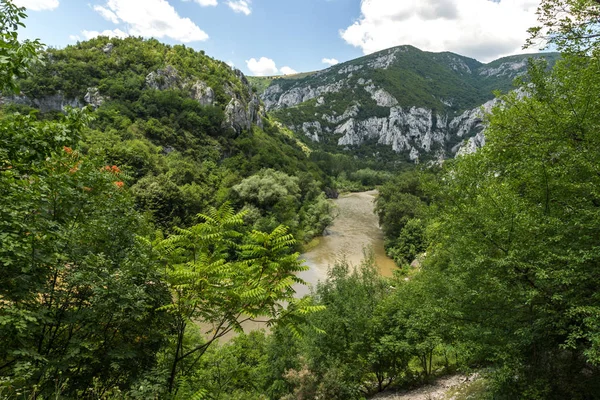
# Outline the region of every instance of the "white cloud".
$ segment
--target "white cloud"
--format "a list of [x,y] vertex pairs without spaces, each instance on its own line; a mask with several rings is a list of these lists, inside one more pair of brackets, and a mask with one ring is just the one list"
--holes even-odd
[[265,76],[274,75],[278,73],[279,71],[274,61],[271,59],[262,56],[259,60],[252,58],[246,62],[248,68],[254,75],[259,76]]
[[298,73],[297,71],[288,66],[285,66],[280,69],[280,72],[285,75],[293,75]]
[[250,6],[251,2],[250,0],[230,0],[226,3],[234,12],[238,13],[242,13],[246,15],[250,15],[252,11],[251,10]]
[[299,73],[289,66],[285,66],[278,69],[274,60],[266,57],[262,57],[259,59],[251,58],[250,60],[246,60],[247,67],[254,76],[270,76],[280,74],[287,75],[291,75]]
[[56,9],[59,5],[59,0],[15,0],[14,3],[20,7],[24,7],[29,10],[36,11],[48,10],[52,10]]
[[117,38],[125,38],[129,36],[128,34],[124,32],[119,29],[116,29],[112,30],[105,30],[101,32],[97,31],[91,31],[85,30],[81,32],[82,34],[85,38],[87,40],[100,36],[106,36],[112,38],[116,37]]
[[[192,0],[201,6],[204,7],[212,6],[216,6],[218,5],[218,1],[216,0]],[[191,0],[189,0],[182,0],[187,2]]]
[[322,61],[322,63],[327,64],[332,66],[337,64],[340,62],[337,59],[333,58],[323,58]]
[[[96,6],[93,8],[105,18],[115,23],[122,23],[127,24],[129,33],[134,36],[139,36],[160,38],[167,37],[185,43],[208,40],[209,36],[188,18],[181,17],[173,7],[165,0],[108,0],[104,6]],[[123,32],[118,29],[111,31],[104,31],[107,32]]]
[[119,24],[119,19],[116,15],[115,13],[110,10],[98,5],[96,5],[92,8],[97,12],[104,18],[109,21],[115,24]]
[[339,33],[346,42],[362,49],[364,53],[368,54],[394,46],[408,44],[430,51],[451,51],[484,61],[488,61],[505,55],[519,53],[527,37],[527,29],[536,23],[536,10],[540,0],[405,0],[401,1],[379,0],[361,0],[361,19]]
[[69,40],[74,41],[80,41],[81,39],[82,38],[78,35],[69,35]]
[[232,61],[228,61],[225,63],[233,69],[235,66],[234,62]]

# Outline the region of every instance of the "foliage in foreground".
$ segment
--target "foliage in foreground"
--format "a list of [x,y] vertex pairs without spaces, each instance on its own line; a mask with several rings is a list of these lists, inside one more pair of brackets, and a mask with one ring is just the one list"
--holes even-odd
[[83,157],[73,147],[85,121],[85,114],[73,110],[62,122],[40,123],[28,116],[4,116],[0,121],[0,191],[3,201],[0,207],[0,263],[3,267],[0,282],[0,338],[3,344],[0,353],[1,388],[9,395],[20,389],[24,395],[48,395],[58,389],[61,393],[85,393],[95,378],[103,383],[97,389],[101,391],[113,386],[128,386],[156,362],[156,354],[165,341],[168,317],[157,309],[169,301],[169,290],[161,281],[151,257],[151,249],[140,237],[148,232],[148,225],[133,208],[132,198],[123,187],[121,172],[116,166],[105,166],[100,160]]
[[445,332],[464,345],[473,365],[488,366],[492,372],[490,386],[497,395],[525,399],[596,398],[600,392],[600,357],[599,336],[600,300],[598,296],[600,255],[596,239],[600,222],[598,181],[600,104],[597,100],[599,62],[595,52],[592,57],[580,55],[565,56],[549,75],[544,65],[532,64],[530,68],[531,83],[523,89],[527,96],[505,95],[501,106],[490,115],[486,146],[477,153],[446,163],[434,186],[413,175],[403,175],[397,183],[384,187],[378,205],[381,220],[391,248],[410,260],[414,255],[407,242],[427,245],[427,256],[421,272],[414,277],[411,285],[422,283],[427,288],[426,295],[442,313],[438,323],[446,325]]
[[[187,229],[174,227],[192,216],[177,218],[172,198],[157,202],[161,207],[144,206],[141,201],[162,190],[152,178],[169,185],[169,193],[183,192],[169,180],[174,176],[153,175],[165,161],[147,136],[133,134],[131,121],[107,110],[97,110],[97,127],[106,130],[88,132],[92,120],[87,109],[41,116],[24,107],[7,107],[0,116],[0,258],[0,341],[0,396],[12,398],[60,397],[65,398],[145,398],[168,397],[185,381],[185,370],[196,364],[215,339],[232,330],[240,330],[240,319],[266,317],[270,324],[286,325],[291,332],[308,315],[321,308],[310,305],[310,299],[293,300],[292,284],[302,282],[293,274],[303,269],[293,249],[295,239],[282,224],[267,233],[247,228],[242,214],[236,214],[228,204],[211,213],[197,216],[204,221]],[[140,124],[151,128],[163,145],[177,139],[190,144],[191,158],[175,153],[169,161],[177,165],[168,172],[194,177],[203,167],[194,163],[194,156],[204,157],[211,152],[205,141],[221,132],[226,142],[228,130],[221,130],[222,114],[216,107],[203,107],[175,91],[146,91],[135,101]],[[21,45],[12,31],[24,14],[9,1],[2,1],[2,57],[15,65],[0,82],[0,91],[13,88],[15,78],[22,76],[31,63],[28,44]],[[207,341],[203,336],[189,337],[186,328],[200,322],[217,324],[213,338]],[[267,144],[266,151],[291,149],[267,138],[261,129],[254,132]],[[176,233],[162,241],[147,217]],[[327,207],[305,210],[303,216],[314,222]],[[318,196],[318,187],[310,173],[299,176],[310,183],[311,195]],[[111,148],[110,139],[115,137],[128,142],[124,149]],[[198,208],[199,189],[184,186]],[[146,196],[128,188],[130,182],[142,183]],[[173,113],[159,122],[149,115],[167,112],[168,105]],[[123,155],[124,166],[106,162]],[[246,141],[245,151],[255,151],[255,143]],[[313,206],[308,195],[298,189],[308,206]],[[144,45],[169,49],[151,40]],[[293,157],[273,161],[281,164],[297,159]],[[78,73],[80,64],[66,62]],[[182,129],[178,138],[170,128]],[[107,127],[107,119],[118,124]],[[132,168],[139,160],[141,169]],[[80,82],[78,74],[71,83]],[[259,156],[253,162],[261,164]]]
[[375,265],[370,260],[355,268],[341,259],[330,270],[327,280],[319,284],[314,293],[315,303],[326,308],[310,315],[302,336],[293,335],[288,331],[277,328],[268,335],[258,332],[240,336],[223,346],[211,348],[187,379],[185,390],[179,393],[184,398],[200,388],[206,399],[279,399],[294,400],[322,398],[343,400],[362,399],[391,386],[407,387],[425,382],[439,373],[453,371],[458,365],[464,365],[463,349],[453,344],[455,337],[448,333],[448,325],[441,323],[443,312],[427,299],[425,284],[408,282],[401,278],[391,280],[379,276]]
[[[0,281],[0,393],[7,398],[61,395],[65,398],[112,397],[120,393],[135,398],[164,397],[176,392],[213,342],[232,330],[241,331],[241,321],[261,318],[295,332],[306,316],[322,308],[311,304],[310,298],[295,300],[292,285],[303,283],[294,274],[304,269],[293,249],[295,240],[285,227],[279,226],[269,233],[249,229],[244,223],[244,213],[236,213],[228,204],[201,217],[204,222],[177,232],[152,247],[150,224],[133,208],[133,200],[123,181],[126,177],[117,166],[105,166],[100,160],[84,156],[74,146],[86,121],[86,112],[72,111],[59,122],[41,122],[29,116],[11,115],[0,118],[0,193],[4,201],[0,208],[0,261],[3,271]],[[213,326],[210,337],[188,334],[199,323]]]
[[598,129],[600,109],[596,94],[600,86],[597,76],[600,65],[597,57],[569,57],[559,64],[550,76],[546,76],[542,68],[532,66],[530,96],[520,100],[513,96],[505,97],[506,107],[496,110],[491,117],[486,147],[476,154],[459,159],[444,175],[439,203],[444,205],[432,231],[435,245],[430,262],[432,271],[449,276],[443,290],[457,315],[468,316],[469,322],[464,324],[466,338],[480,344],[484,358],[498,366],[498,379],[502,392],[518,394],[524,398],[590,398],[600,393],[600,354],[598,344],[600,301],[598,296],[600,255],[596,238],[600,221],[597,165],[600,161]]

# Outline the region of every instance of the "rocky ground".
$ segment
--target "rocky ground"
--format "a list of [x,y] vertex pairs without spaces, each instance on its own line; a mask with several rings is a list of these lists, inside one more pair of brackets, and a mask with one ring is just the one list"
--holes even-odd
[[381,393],[372,398],[374,400],[451,400],[474,399],[478,398],[477,393],[481,393],[477,390],[473,390],[475,385],[476,382],[481,383],[478,374],[474,374],[469,376],[463,375],[453,375],[441,378],[429,384],[413,390],[399,392],[395,393],[393,392]]

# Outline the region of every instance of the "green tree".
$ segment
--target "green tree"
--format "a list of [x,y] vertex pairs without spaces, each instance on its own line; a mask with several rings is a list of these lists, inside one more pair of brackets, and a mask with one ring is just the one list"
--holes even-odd
[[394,381],[394,379],[404,372],[408,362],[408,354],[391,344],[374,317],[377,309],[390,292],[390,286],[387,280],[379,276],[371,259],[355,270],[343,260],[334,265],[329,272],[327,280],[316,287],[315,298],[318,304],[325,306],[326,310],[311,317],[310,322],[325,333],[305,338],[305,356],[307,360],[307,367],[316,377],[316,386],[324,390],[328,388],[340,388],[335,396],[328,390],[328,398],[360,398],[370,393],[373,389],[381,391]]
[[600,2],[596,0],[542,0],[537,10],[538,20],[538,25],[529,29],[530,36],[527,41],[525,47],[541,44],[547,46],[555,46],[560,52],[585,54],[597,46],[600,38],[600,32],[598,24],[600,20]]
[[380,188],[375,209],[385,236],[385,245],[388,255],[394,259],[399,266],[410,264],[417,255],[425,251],[427,247],[426,236],[424,230],[428,220],[431,186],[434,173],[422,171],[408,171],[395,177]]
[[5,393],[14,396],[14,390],[28,390],[30,395],[83,394],[97,380],[96,388],[102,392],[113,386],[126,388],[155,364],[155,355],[164,340],[167,320],[156,309],[168,301],[168,290],[161,283],[151,256],[151,249],[138,235],[146,232],[145,222],[135,211],[118,168],[83,156],[71,147],[76,143],[86,120],[85,112],[73,111],[57,122],[37,121],[34,116],[10,115],[0,119],[0,188],[3,200],[0,210],[0,263],[2,270],[0,281],[0,335],[3,345],[0,351],[0,372]]
[[441,181],[439,203],[445,205],[432,227],[434,247],[429,255],[427,273],[444,275],[447,283],[436,295],[444,298],[450,308],[463,318],[465,338],[483,350],[482,357],[498,365],[498,379],[503,390],[523,398],[594,398],[600,394],[600,352],[598,330],[600,318],[599,278],[600,254],[596,238],[600,224],[599,136],[600,106],[596,94],[600,87],[598,57],[571,56],[559,62],[551,74],[547,75],[544,67],[533,65],[530,72],[532,83],[525,89],[529,95],[519,99],[515,93],[504,97],[505,106],[496,110],[491,116],[485,148],[475,154],[461,158],[449,166]]
[[[0,115],[0,194],[3,200],[0,206],[0,325],[0,392],[3,397],[26,396],[87,396],[91,388],[101,394],[113,387],[127,388],[155,363],[155,355],[164,340],[166,319],[156,309],[167,301],[168,292],[156,274],[149,246],[137,235],[146,231],[145,221],[135,212],[118,167],[107,167],[98,159],[82,156],[76,147],[90,118],[85,110],[73,110],[54,121],[39,121],[35,114],[25,115],[14,114]],[[0,7],[0,90],[16,89],[15,77],[22,77],[37,59],[38,41],[19,43],[15,32],[26,14],[8,1],[2,1]]]
[[0,6],[0,92],[8,90],[19,94],[19,88],[16,79],[25,77],[30,67],[41,61],[41,57],[39,55],[42,45],[37,39],[33,41],[26,40],[21,43],[18,39],[17,29],[25,26],[21,20],[26,19],[25,8],[16,6],[11,0],[1,0]]
[[[295,299],[293,285],[304,283],[294,274],[307,269],[298,258],[298,254],[291,251],[295,241],[284,226],[278,227],[270,233],[252,231],[242,235],[240,229],[243,224],[244,213],[235,213],[230,205],[226,204],[220,208],[212,210],[210,214],[198,216],[205,221],[187,229],[176,229],[176,234],[164,240],[160,245],[165,255],[168,281],[173,291],[173,303],[165,308],[176,320],[175,354],[172,358],[169,389],[173,391],[177,374],[188,374],[213,342],[232,331],[243,332],[242,324],[246,321],[262,320],[269,325],[277,322],[284,325],[289,324],[290,329],[297,331],[295,324],[304,315],[321,309],[310,304],[310,298]],[[188,326],[195,323],[202,323],[212,326],[207,340],[186,349],[184,340]],[[188,359],[194,360],[183,366]]]

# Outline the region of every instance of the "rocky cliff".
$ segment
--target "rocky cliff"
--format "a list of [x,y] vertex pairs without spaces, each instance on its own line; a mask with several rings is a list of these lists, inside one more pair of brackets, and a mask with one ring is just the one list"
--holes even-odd
[[465,152],[473,151],[484,143],[482,116],[495,105],[493,90],[512,90],[514,79],[526,73],[529,58],[546,58],[550,66],[558,57],[553,53],[507,57],[487,64],[452,53],[427,53],[410,46],[401,46],[329,68],[299,79],[273,79],[261,96],[266,108],[291,129],[306,136],[316,142],[334,143],[343,147],[361,145],[367,141],[392,147],[394,151],[405,154],[414,162],[424,159],[452,157],[460,151]]
[[[68,107],[83,107],[89,105],[95,108],[113,100],[130,100],[134,91],[137,97],[146,90],[173,90],[180,91],[203,106],[219,106],[224,112],[223,128],[230,128],[239,133],[256,125],[262,128],[266,112],[258,96],[242,72],[237,69],[233,69],[224,63],[210,58],[201,53],[187,54],[196,58],[196,63],[191,69],[187,64],[184,68],[172,65],[167,58],[169,54],[156,65],[149,65],[146,70],[128,70],[127,65],[135,54],[125,53],[120,49],[125,41],[119,40],[107,43],[106,38],[71,46],[62,51],[51,49],[46,53],[47,63],[28,80],[22,83],[23,91],[21,95],[8,94],[0,97],[0,103],[14,103],[36,108],[43,112],[63,111]],[[87,68],[80,65],[73,67],[73,61],[65,62],[69,57],[94,59]],[[113,72],[101,71],[103,62]],[[75,68],[81,69],[81,73],[72,73]],[[71,77],[64,71],[71,72]]]

